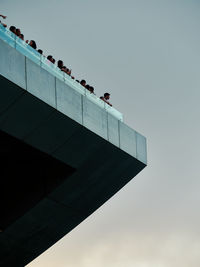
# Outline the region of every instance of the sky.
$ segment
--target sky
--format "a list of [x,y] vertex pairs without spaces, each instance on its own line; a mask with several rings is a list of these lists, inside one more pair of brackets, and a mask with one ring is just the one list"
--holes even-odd
[[46,55],[52,54],[56,60],[62,59],[67,67],[71,68],[76,79],[84,79],[95,88],[95,93],[99,96],[108,91],[111,95],[111,101],[114,107],[124,114],[124,122],[147,138],[148,150],[148,166],[99,209],[53,246],[28,265],[28,267],[149,267],[200,267],[200,215],[199,210],[200,196],[199,192],[200,184],[199,143],[200,129],[199,121],[200,107],[199,103],[200,95],[200,37],[199,33],[200,23],[200,0],[194,0],[73,0],[34,0],[0,0],[0,13],[8,16],[5,22],[9,26],[14,25],[20,28],[26,39],[33,39]]

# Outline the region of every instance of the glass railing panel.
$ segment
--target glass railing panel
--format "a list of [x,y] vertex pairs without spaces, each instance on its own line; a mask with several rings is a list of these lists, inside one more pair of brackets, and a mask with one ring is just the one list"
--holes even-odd
[[44,56],[42,56],[41,59],[41,67],[49,72],[53,75],[55,76],[56,75],[56,71],[55,70],[56,66],[51,62]]
[[29,45],[27,43],[26,46],[25,46],[27,50],[28,53],[28,57],[37,64],[40,65],[40,58],[41,58],[39,53],[36,51],[38,50],[36,50]]
[[30,46],[24,41],[22,40],[18,37],[16,37],[16,50],[17,50],[27,57],[28,58],[37,64],[40,65],[40,54],[34,49]]
[[72,79],[67,73],[63,72],[64,77],[64,81],[68,84],[70,85],[73,84],[73,80]]
[[100,107],[104,109],[109,113],[116,117],[118,120],[123,121],[123,114],[119,112],[119,111],[107,104],[94,94],[89,92],[88,90],[84,88],[81,84],[59,69],[56,65],[51,62],[44,56],[40,54],[34,49],[25,42],[19,38],[8,29],[4,27],[1,23],[0,26],[0,38],[10,45],[37,64],[41,66],[43,68],[62,81],[63,81],[69,86],[81,94],[84,95],[94,103]]
[[85,88],[78,82],[74,80],[73,82],[75,90],[76,90],[83,95],[85,95]]
[[0,30],[4,31],[5,33],[6,29],[0,22]]
[[75,80],[71,78],[68,74],[64,73],[65,81],[66,84],[71,87],[78,92],[83,95],[85,94],[84,89],[84,87],[79,83]]
[[28,57],[30,52],[27,50],[26,46],[27,46],[26,42],[22,40],[18,37],[16,37],[16,50],[17,50],[23,54],[24,55]]
[[62,71],[57,67],[54,68],[55,74],[55,75],[59,80],[64,81],[64,78],[63,71]]
[[0,23],[0,36],[2,40],[3,40],[10,45],[10,46],[15,48],[15,41],[16,35],[11,32]]

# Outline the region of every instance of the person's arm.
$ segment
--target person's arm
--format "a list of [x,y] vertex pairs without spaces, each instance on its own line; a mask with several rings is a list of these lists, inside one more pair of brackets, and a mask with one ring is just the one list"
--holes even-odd
[[104,100],[108,105],[112,106],[112,105],[109,101],[105,100]]
[[1,16],[4,20],[5,19],[8,17],[0,14],[0,18]]

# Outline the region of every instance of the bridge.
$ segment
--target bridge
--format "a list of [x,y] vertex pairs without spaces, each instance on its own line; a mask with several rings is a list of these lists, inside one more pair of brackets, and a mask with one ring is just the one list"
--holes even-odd
[[41,254],[84,220],[115,194],[143,169],[147,164],[146,138],[125,124],[121,113],[101,100],[59,69],[27,44],[0,24],[0,148],[1,169],[0,190],[1,205],[0,228],[0,266],[24,266]]

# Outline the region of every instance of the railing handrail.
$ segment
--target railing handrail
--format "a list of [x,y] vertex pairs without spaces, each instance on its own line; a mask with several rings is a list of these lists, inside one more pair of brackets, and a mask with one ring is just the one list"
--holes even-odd
[[78,82],[74,79],[73,79],[68,75],[64,72],[60,70],[57,66],[48,60],[45,56],[40,54],[37,50],[34,49],[24,41],[22,40],[17,36],[9,30],[6,28],[0,23],[0,38],[7,43],[17,50],[19,51],[25,56],[36,63],[37,64],[67,84],[72,88],[88,98],[93,102],[117,118],[118,120],[123,121],[123,116],[120,112],[103,101],[98,97],[94,94],[91,93]]

